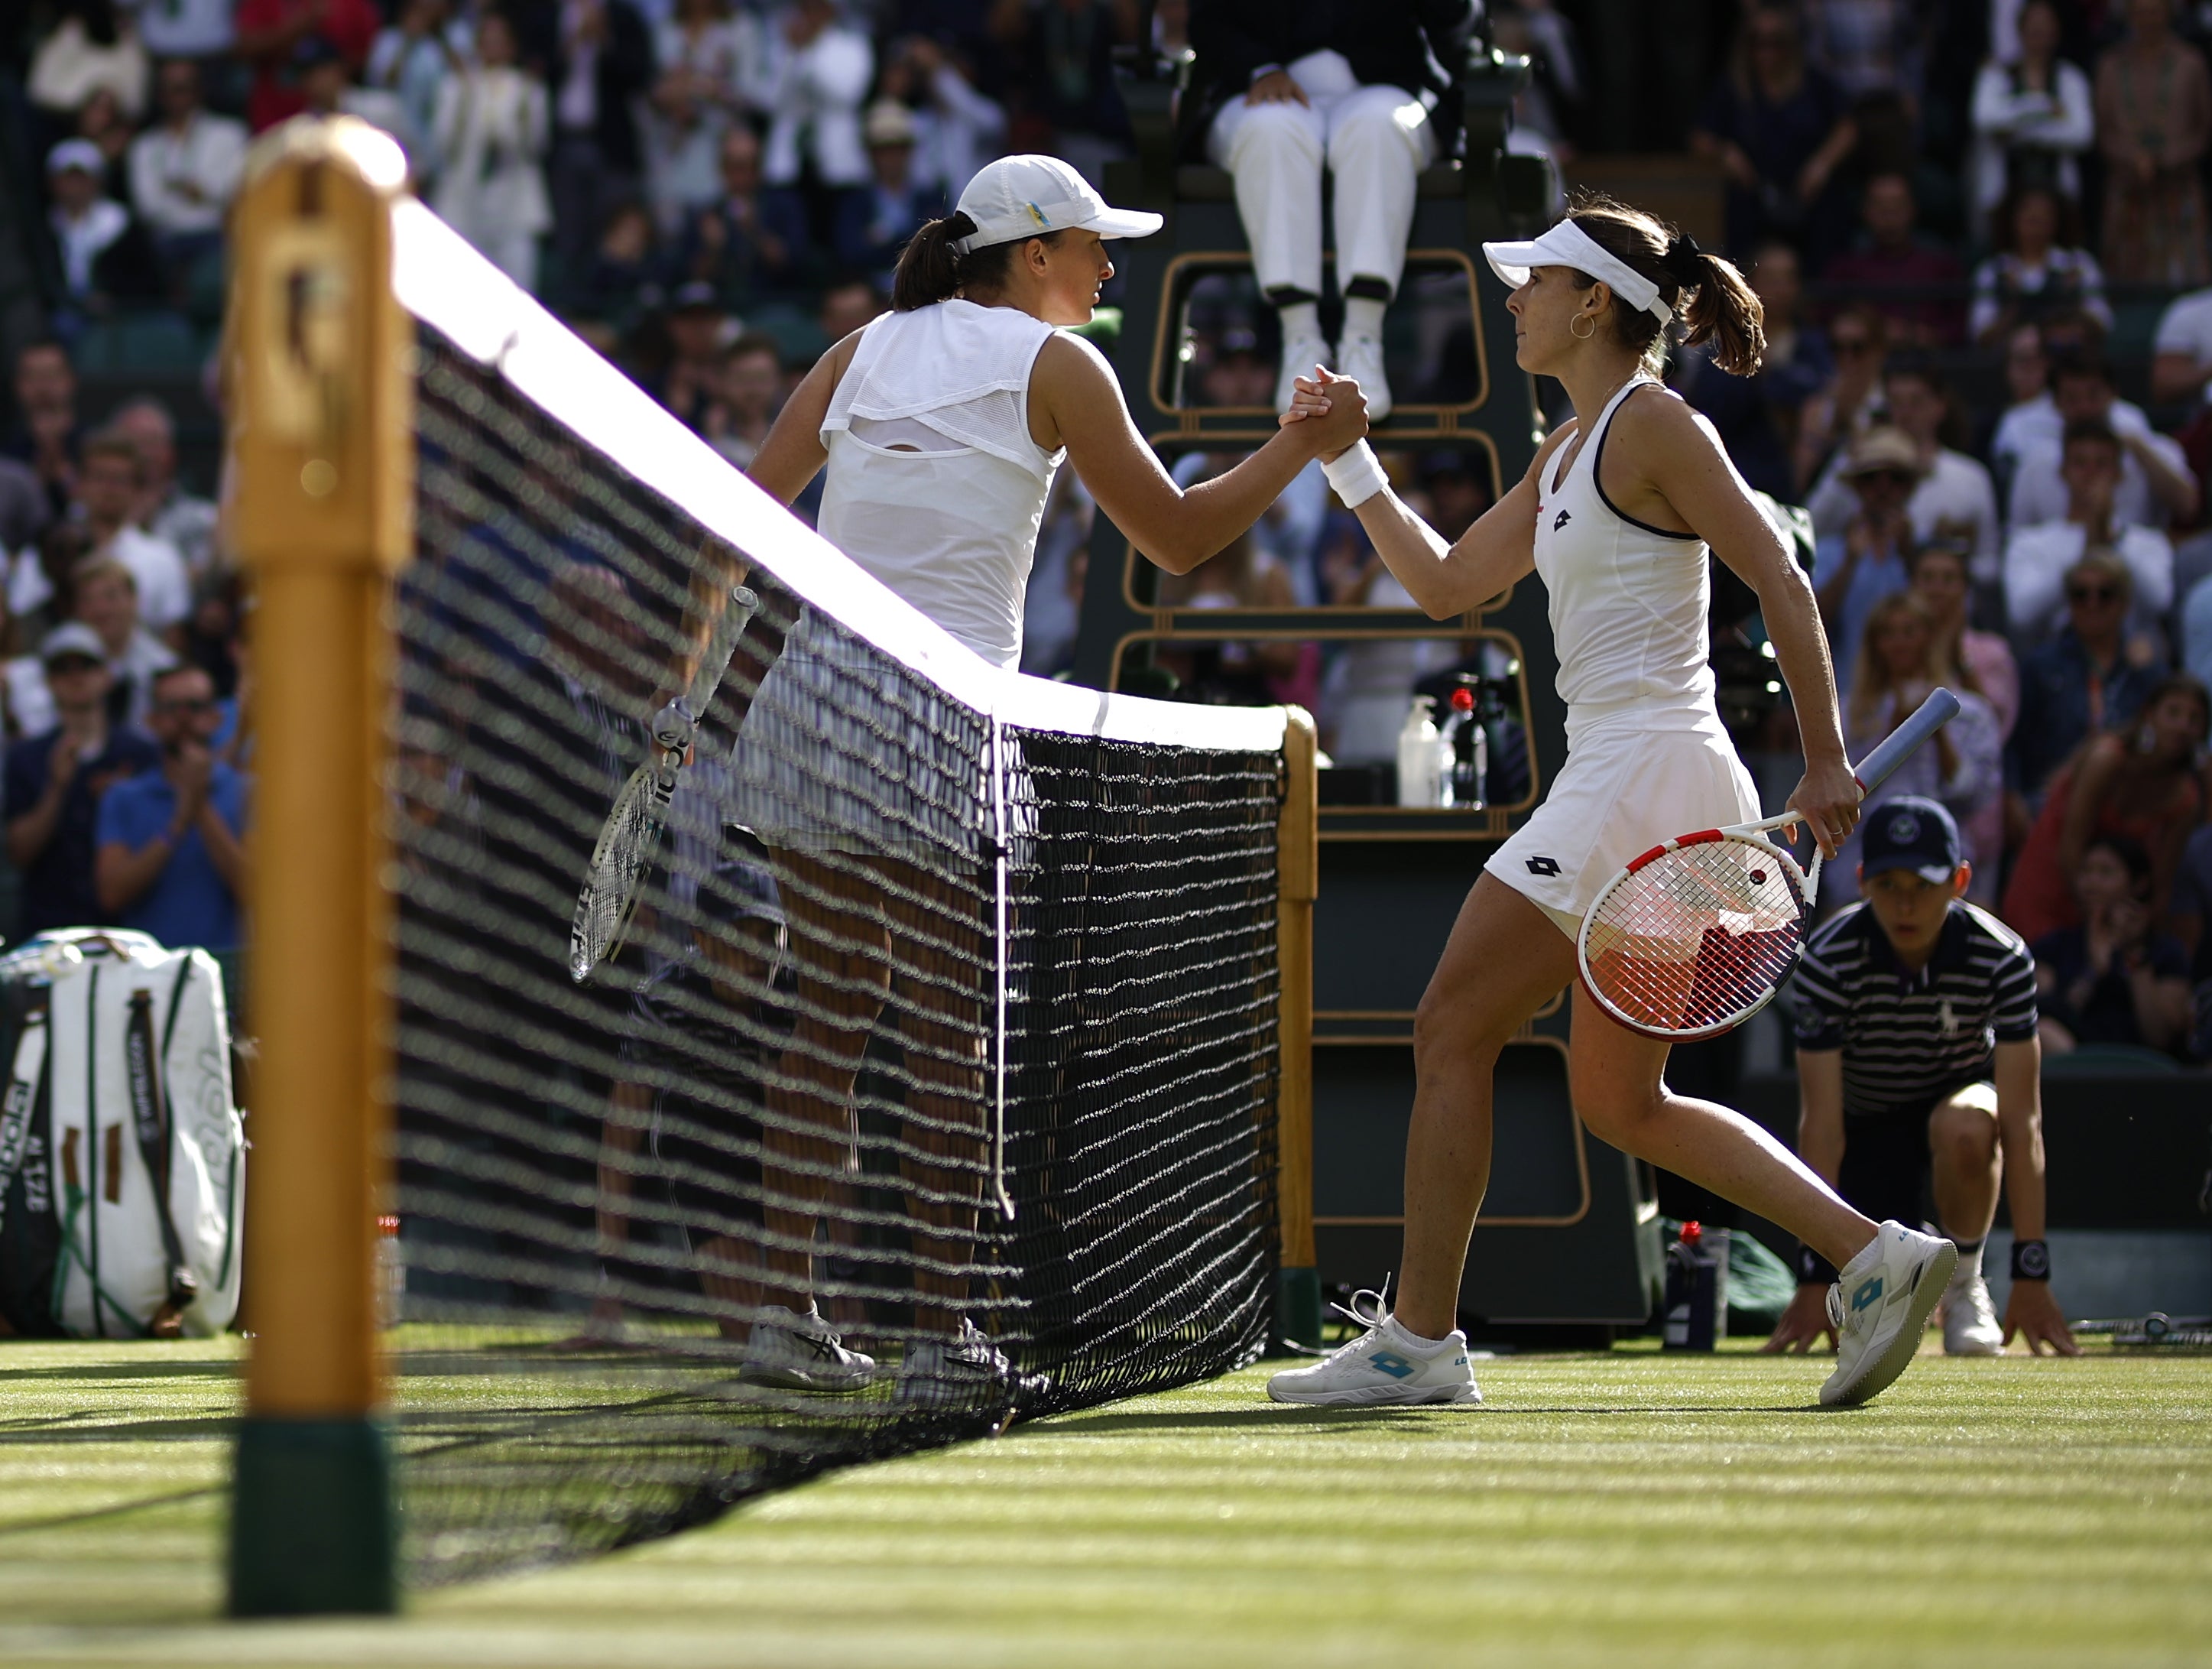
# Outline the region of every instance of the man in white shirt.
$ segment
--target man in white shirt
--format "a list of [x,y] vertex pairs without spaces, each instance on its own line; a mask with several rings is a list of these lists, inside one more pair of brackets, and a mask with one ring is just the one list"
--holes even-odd
[[2152,528],[2128,523],[2117,508],[2123,444],[2108,426],[2087,419],[2069,425],[2064,436],[2059,476],[2068,500],[2065,520],[2015,528],[2005,549],[2003,577],[2008,619],[2014,638],[2027,645],[2039,641],[2064,622],[2063,584],[2066,573],[2093,550],[2109,551],[2126,566],[2132,579],[2135,610],[2130,629],[2154,632],[2173,599],[2173,551],[2165,535]]
[[2154,336],[2151,381],[2152,398],[2161,405],[2197,400],[2212,378],[2212,288],[2185,294],[2172,302],[2161,316]]
[[751,95],[771,116],[763,153],[763,175],[769,186],[788,186],[799,181],[808,153],[824,184],[839,188],[864,187],[872,177],[862,134],[861,108],[874,76],[873,52],[867,35],[842,21],[832,0],[797,0],[776,18],[769,31],[761,79]]
[[83,446],[77,484],[79,513],[94,536],[95,552],[110,556],[131,572],[137,584],[138,622],[158,636],[182,624],[191,612],[191,588],[185,563],[176,546],[135,525],[146,487],[145,465],[137,445],[129,436],[110,430],[94,436]]
[[[2055,369],[2053,405],[2069,433],[2076,423],[2098,423],[2109,427],[2122,448],[2112,512],[2117,523],[2153,528],[2193,516],[2198,506],[2199,490],[2181,447],[2169,437],[2154,432],[2140,408],[2118,398],[2108,366],[2097,356],[2076,352],[2062,357]],[[2024,450],[2012,479],[2006,520],[2013,530],[2061,521],[2068,516],[2068,494],[2062,478],[2060,448],[2044,442]]]
[[2016,478],[2023,459],[2036,448],[2055,449],[2062,443],[2065,424],[2050,388],[2051,373],[2050,356],[2039,326],[2027,323],[2014,329],[2007,338],[2004,367],[2009,403],[1998,420],[1988,448],[1994,473],[2008,499],[2010,482]]
[[[1996,493],[1989,470],[1972,457],[1942,444],[1942,431],[1952,411],[1952,399],[1932,365],[1918,356],[1898,355],[1883,373],[1883,392],[1891,422],[1911,438],[1922,472],[1905,510],[1916,543],[1940,540],[1966,547],[1971,573],[1979,584],[1994,582],[1999,569],[2001,540]],[[1839,454],[1808,500],[1818,537],[1839,534],[1860,509],[1860,496],[1842,476],[1846,460]]]
[[128,155],[131,199],[165,263],[188,261],[220,247],[226,211],[242,180],[248,137],[244,125],[203,108],[200,66],[189,59],[174,58],[160,64],[155,88],[160,119],[133,141]]
[[174,423],[167,408],[158,399],[146,395],[130,401],[112,417],[108,429],[130,439],[137,448],[145,472],[145,485],[135,521],[149,533],[175,546],[195,582],[216,565],[218,510],[213,501],[186,492],[178,479]]

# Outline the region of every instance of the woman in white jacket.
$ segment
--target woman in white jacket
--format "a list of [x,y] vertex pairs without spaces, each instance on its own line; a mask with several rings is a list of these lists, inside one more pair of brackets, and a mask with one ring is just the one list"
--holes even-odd
[[437,151],[443,162],[430,200],[435,211],[525,289],[535,291],[538,237],[551,226],[550,202],[542,167],[549,135],[549,103],[543,82],[516,65],[517,48],[512,25],[503,15],[488,10],[478,22],[474,60],[446,79],[439,89],[436,119]]

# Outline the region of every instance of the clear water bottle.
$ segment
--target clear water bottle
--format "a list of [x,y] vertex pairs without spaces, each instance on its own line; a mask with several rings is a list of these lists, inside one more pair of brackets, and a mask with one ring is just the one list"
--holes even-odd
[[1397,804],[1401,807],[1431,807],[1439,804],[1441,789],[1439,779],[1440,737],[1432,716],[1432,700],[1428,696],[1414,696],[1397,740]]
[[1488,739],[1481,712],[1479,694],[1472,684],[1464,683],[1452,690],[1449,698],[1450,713],[1440,736],[1440,769],[1444,782],[1439,804],[1467,809],[1481,809],[1486,806],[1488,764]]

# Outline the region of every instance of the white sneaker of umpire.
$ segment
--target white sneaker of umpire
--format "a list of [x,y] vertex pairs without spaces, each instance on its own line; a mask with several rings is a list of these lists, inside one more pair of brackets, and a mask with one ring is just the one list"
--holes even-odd
[[1042,1378],[1021,1373],[985,1334],[963,1317],[958,1335],[952,1341],[925,1340],[909,1346],[901,1364],[894,1398],[901,1404],[938,1410],[973,1409],[1006,1402],[1018,1395],[1034,1394],[1045,1387]]
[[1378,422],[1389,417],[1393,406],[1393,396],[1387,379],[1382,343],[1373,336],[1346,333],[1340,351],[1339,374],[1356,380],[1367,402],[1367,414],[1370,421]]
[[1335,357],[1328,343],[1318,335],[1288,338],[1283,344],[1275,394],[1275,409],[1279,412],[1288,411],[1295,396],[1294,379],[1313,376],[1316,364],[1333,365]]
[[740,1366],[740,1376],[747,1381],[799,1390],[842,1392],[864,1389],[874,1377],[875,1364],[871,1356],[846,1349],[837,1333],[815,1309],[800,1315],[781,1307],[768,1306],[755,1322]]
[[1942,1314],[1945,1353],[1951,1355],[1985,1356],[2004,1355],[2004,1333],[1982,1272],[1962,1269],[1954,1275],[1942,1298]]
[[1892,1220],[1881,1224],[1875,1240],[1844,1267],[1828,1297],[1829,1313],[1839,1333],[1838,1366],[1820,1392],[1820,1403],[1829,1405],[1856,1404],[1869,1400],[1892,1383],[1909,1365],[1957,1264],[1957,1248],[1950,1240],[1917,1232]]
[[1350,1307],[1331,1307],[1369,1330],[1313,1366],[1279,1373],[1269,1380],[1268,1395],[1276,1402],[1317,1405],[1480,1404],[1482,1399],[1470,1366],[1464,1334],[1455,1330],[1437,1343],[1419,1342],[1384,1310],[1382,1295],[1364,1289],[1356,1294]]

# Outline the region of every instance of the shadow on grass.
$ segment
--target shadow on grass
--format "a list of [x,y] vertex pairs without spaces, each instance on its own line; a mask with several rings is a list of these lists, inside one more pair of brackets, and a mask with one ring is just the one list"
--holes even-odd
[[0,1447],[13,1446],[228,1441],[236,1434],[237,1417],[229,1414],[165,1417],[88,1424],[89,1410],[50,1417],[0,1422]]
[[1763,1414],[1797,1415],[1850,1412],[1815,1404],[1773,1405],[1678,1404],[1520,1406],[1468,1405],[1328,1407],[1268,1404],[1243,1409],[1170,1412],[1091,1413],[1064,1416],[1015,1428],[1022,1434],[1073,1435],[1184,1430],[1197,1433],[1255,1428],[1310,1427],[1430,1430],[1439,1417],[1486,1422],[1534,1416],[1604,1418]]
[[30,1533],[44,1533],[110,1520],[137,1513],[229,1494],[230,1483],[225,1483],[140,1497],[76,1512],[0,1526],[0,1543]]
[[[35,1367],[0,1367],[0,1381],[48,1381],[196,1378],[237,1379],[241,1363],[231,1359],[168,1359],[150,1355],[139,1361],[59,1365]],[[0,1344],[0,1359],[4,1359],[4,1346]]]

